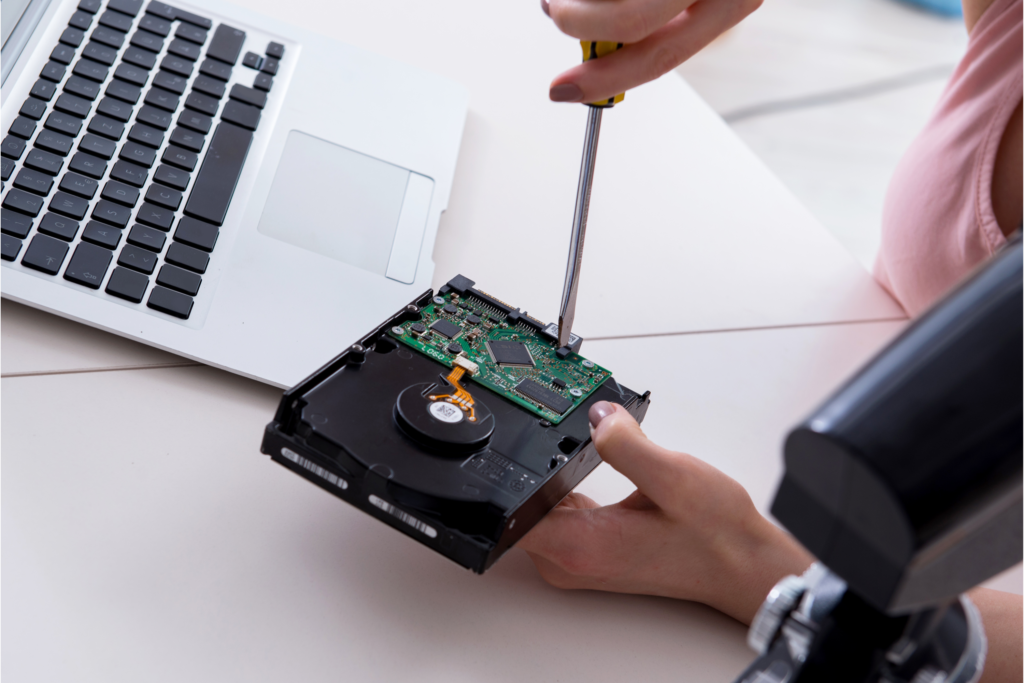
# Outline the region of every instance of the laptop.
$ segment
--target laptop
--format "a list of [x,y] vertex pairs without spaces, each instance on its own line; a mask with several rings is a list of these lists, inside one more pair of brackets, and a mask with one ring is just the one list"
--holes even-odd
[[432,251],[441,214],[447,206],[467,109],[468,91],[447,79],[216,0],[199,3],[134,0],[2,0],[2,28],[2,256],[0,282],[3,297],[273,385],[291,387],[430,286],[433,274]]

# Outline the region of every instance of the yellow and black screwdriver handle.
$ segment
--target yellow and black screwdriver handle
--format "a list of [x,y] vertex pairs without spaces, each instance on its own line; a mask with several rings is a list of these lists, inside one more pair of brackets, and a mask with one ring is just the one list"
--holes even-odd
[[[602,57],[614,52],[623,47],[623,44],[609,41],[589,41],[581,40],[584,62]],[[625,93],[622,93],[603,101],[587,103],[589,106],[605,108],[609,108],[622,101]]]

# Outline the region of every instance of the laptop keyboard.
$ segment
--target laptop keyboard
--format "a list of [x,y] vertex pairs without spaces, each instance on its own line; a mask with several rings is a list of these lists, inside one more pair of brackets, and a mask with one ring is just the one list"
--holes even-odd
[[[143,0],[81,0],[0,146],[2,157],[2,259],[183,320],[191,315],[253,137],[284,52],[284,45],[270,41],[262,54],[243,52],[246,32],[156,0],[143,7]],[[253,86],[227,84],[235,67],[254,70]]]

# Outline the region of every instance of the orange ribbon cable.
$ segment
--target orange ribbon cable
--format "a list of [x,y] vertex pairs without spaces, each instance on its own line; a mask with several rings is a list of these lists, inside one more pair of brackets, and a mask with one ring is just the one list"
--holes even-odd
[[450,403],[459,406],[463,411],[468,413],[468,421],[476,421],[474,405],[474,401],[471,395],[461,385],[459,381],[464,375],[466,371],[463,367],[456,366],[446,378],[456,391],[452,394],[442,395],[430,395],[428,398],[433,401],[438,401],[445,400]]

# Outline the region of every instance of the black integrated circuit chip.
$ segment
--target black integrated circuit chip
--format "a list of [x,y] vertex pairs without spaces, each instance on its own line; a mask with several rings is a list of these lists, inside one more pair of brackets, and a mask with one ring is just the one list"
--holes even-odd
[[462,328],[444,319],[438,319],[429,326],[431,330],[440,334],[449,339],[454,339],[462,332]]
[[573,405],[571,401],[564,397],[528,378],[520,382],[515,388],[517,392],[535,401],[561,415],[565,414]]
[[517,341],[495,340],[488,340],[487,345],[488,349],[493,360],[500,365],[511,366],[534,367],[535,363],[533,358],[529,351],[528,347],[523,342]]

